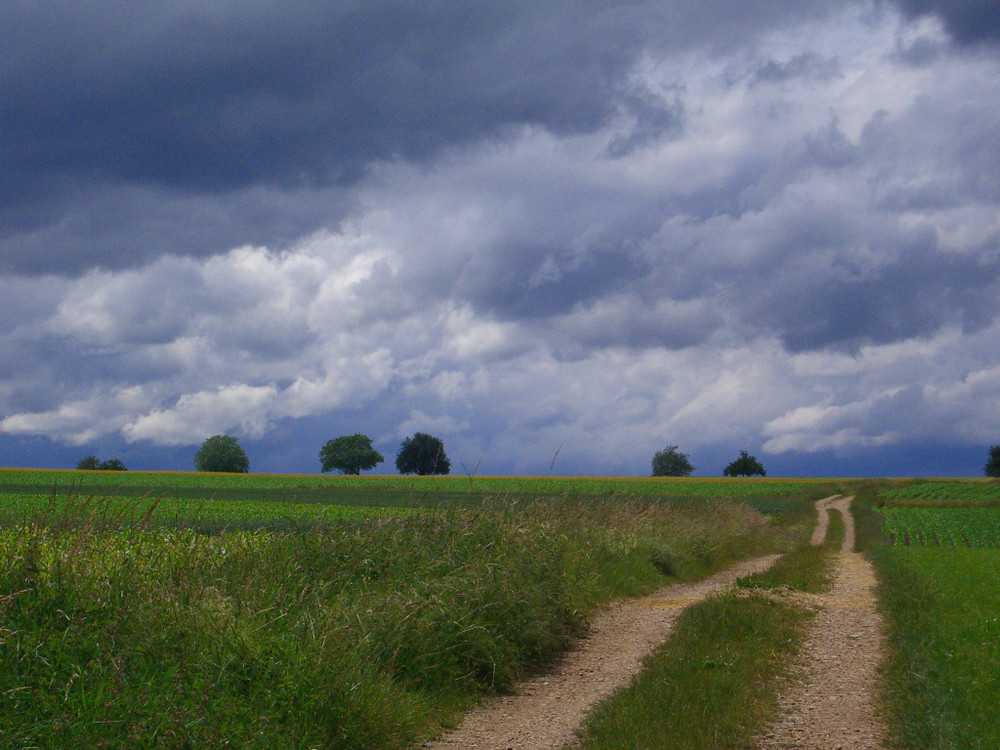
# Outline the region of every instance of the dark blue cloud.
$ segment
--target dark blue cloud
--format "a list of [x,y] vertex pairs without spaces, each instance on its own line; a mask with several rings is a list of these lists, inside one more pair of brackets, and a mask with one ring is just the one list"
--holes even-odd
[[[677,113],[639,94],[625,75],[642,52],[701,43],[724,46],[745,43],[755,29],[814,12],[830,3],[772,2],[763,7],[644,1],[624,5],[608,0],[575,0],[557,5],[528,2],[277,2],[266,0],[171,4],[58,0],[47,3],[4,3],[0,8],[0,90],[4,91],[0,120],[4,141],[0,161],[0,270],[77,272],[98,260],[106,266],[136,265],[163,251],[204,256],[225,249],[220,225],[230,240],[274,243],[342,219],[343,207],[304,212],[289,232],[275,231],[282,211],[265,202],[262,217],[252,215],[261,202],[240,193],[262,184],[279,191],[349,184],[375,159],[423,160],[454,144],[503,136],[512,128],[530,123],[560,134],[588,132],[623,111],[635,116],[635,128],[611,147],[623,154],[677,124]],[[188,206],[181,216],[158,212],[153,196],[132,206],[120,193],[120,187],[157,192],[166,203],[199,199],[204,207]],[[107,195],[107,206],[93,205],[94,195]],[[156,235],[177,235],[171,244]],[[107,226],[110,215],[122,226]]]
[[956,41],[961,44],[992,43],[1000,42],[1000,4],[995,0],[897,0],[904,11],[913,16],[927,14],[932,14],[941,18]]

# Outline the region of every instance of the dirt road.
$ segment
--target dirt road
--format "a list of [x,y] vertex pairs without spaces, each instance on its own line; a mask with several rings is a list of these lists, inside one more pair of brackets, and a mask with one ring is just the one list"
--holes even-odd
[[854,550],[854,526],[850,508],[851,497],[828,502],[828,507],[840,510],[845,522],[845,539],[837,560],[834,584],[830,593],[818,598],[820,608],[813,631],[804,646],[798,680],[781,698],[782,715],[756,743],[759,750],[795,749],[800,750],[874,750],[881,747],[882,732],[873,709],[876,670],[882,654],[881,620],[877,612],[874,591],[876,581],[872,565]]
[[460,726],[439,741],[420,746],[437,750],[555,750],[574,740],[574,733],[592,706],[624,685],[640,670],[643,658],[667,638],[679,613],[683,608],[732,583],[739,577],[766,570],[780,556],[772,555],[746,561],[702,581],[667,587],[649,596],[626,601],[597,614],[592,623],[591,633],[561,660],[551,672],[522,683],[512,694],[490,700],[468,713]]

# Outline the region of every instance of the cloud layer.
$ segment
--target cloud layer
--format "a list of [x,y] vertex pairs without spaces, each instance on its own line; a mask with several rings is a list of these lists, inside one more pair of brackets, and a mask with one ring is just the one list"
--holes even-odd
[[769,3],[766,10],[727,4],[577,2],[552,11],[530,4],[480,4],[456,13],[452,4],[352,6],[193,3],[117,17],[115,5],[10,5],[0,12],[7,50],[3,84],[13,93],[0,121],[11,145],[1,160],[0,290],[9,312],[0,325],[0,430],[8,442],[38,435],[81,448],[113,437],[154,465],[157,451],[227,431],[280,448],[269,469],[315,471],[315,430],[367,431],[388,451],[414,429],[442,435],[455,459],[493,471],[544,472],[558,449],[562,471],[643,473],[654,450],[679,442],[700,467],[747,446],[788,466],[910,445],[982,446],[998,440],[1000,395],[1000,70],[995,9],[982,5]]

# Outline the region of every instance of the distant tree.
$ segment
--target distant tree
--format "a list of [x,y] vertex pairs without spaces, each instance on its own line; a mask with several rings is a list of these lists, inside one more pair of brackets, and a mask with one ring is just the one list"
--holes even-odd
[[991,446],[989,453],[989,459],[984,468],[985,474],[988,477],[1000,477],[1000,445],[996,446]]
[[674,445],[656,452],[652,460],[652,476],[681,477],[689,476],[695,468],[691,463],[687,454],[679,451],[678,446]]
[[722,476],[737,477],[741,476],[746,477],[757,475],[762,477],[766,476],[766,472],[762,464],[758,461],[756,457],[749,455],[747,451],[741,451],[738,458],[725,467]]
[[450,462],[446,454],[441,440],[428,434],[417,432],[411,437],[407,438],[402,442],[396,458],[396,467],[401,474],[416,474],[420,475],[441,474],[445,475],[450,473]]
[[101,462],[97,469],[105,471],[126,471],[127,469],[123,462],[118,459],[112,459]]
[[100,468],[100,462],[96,456],[91,455],[80,460],[76,466],[77,470],[96,470]]
[[194,464],[197,471],[208,472],[248,473],[249,469],[249,458],[235,437],[224,435],[215,435],[205,440],[195,455]]
[[363,434],[341,436],[327,442],[321,449],[319,453],[322,473],[337,470],[344,474],[359,475],[361,471],[371,469],[384,460],[383,456],[372,447],[371,439]]

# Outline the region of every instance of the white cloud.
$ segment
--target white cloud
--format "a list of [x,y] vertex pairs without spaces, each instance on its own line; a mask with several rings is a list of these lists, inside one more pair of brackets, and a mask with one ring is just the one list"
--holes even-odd
[[273,385],[257,387],[240,384],[181,396],[171,409],[155,409],[123,427],[122,434],[130,441],[149,440],[161,445],[191,444],[216,434],[225,433],[234,430],[251,437],[263,434],[267,427],[266,413],[278,394]]
[[118,389],[113,393],[96,395],[88,399],[64,402],[54,409],[40,412],[12,414],[0,420],[0,431],[10,434],[48,435],[75,445],[82,445],[102,436],[125,428],[129,414],[147,408],[151,399],[141,386],[134,386]]

